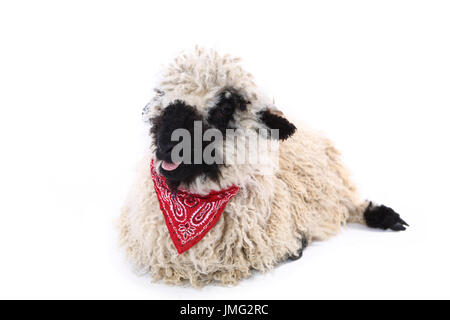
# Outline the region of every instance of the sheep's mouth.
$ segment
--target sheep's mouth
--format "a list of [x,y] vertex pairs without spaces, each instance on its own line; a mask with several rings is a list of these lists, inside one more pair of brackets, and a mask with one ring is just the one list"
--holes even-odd
[[162,161],[161,166],[161,167],[164,171],[168,171],[169,172],[173,171],[177,169],[181,163],[174,163],[166,161]]
[[188,170],[187,169],[185,164],[181,163],[176,164],[168,161],[161,160],[160,164],[159,165],[159,173],[163,176],[169,181],[167,182],[172,182],[172,184],[178,184],[184,180],[190,175]]
[[188,180],[192,174],[190,168],[189,170],[190,165],[187,165],[183,163],[174,163],[169,161],[161,160],[161,162],[159,165],[159,171],[161,175],[165,177],[169,181],[170,181],[174,184],[183,182],[184,180]]
[[217,180],[219,176],[219,168],[217,164],[208,165],[202,164],[196,164],[174,163],[169,161],[161,160],[160,159],[161,163],[159,165],[159,173],[166,179],[169,186],[174,193],[181,184],[188,185],[190,184],[199,177],[208,177],[214,180]]

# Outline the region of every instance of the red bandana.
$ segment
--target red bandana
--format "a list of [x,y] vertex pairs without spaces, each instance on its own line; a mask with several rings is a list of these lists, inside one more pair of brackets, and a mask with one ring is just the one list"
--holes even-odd
[[183,190],[178,190],[176,194],[172,193],[167,185],[165,178],[157,174],[152,161],[151,164],[151,173],[154,184],[156,194],[159,201],[161,210],[163,213],[168,230],[174,244],[179,254],[181,254],[189,249],[201,240],[206,234],[218,221],[229,200],[239,191],[239,187],[235,186],[216,192],[212,192],[205,196],[193,194]]

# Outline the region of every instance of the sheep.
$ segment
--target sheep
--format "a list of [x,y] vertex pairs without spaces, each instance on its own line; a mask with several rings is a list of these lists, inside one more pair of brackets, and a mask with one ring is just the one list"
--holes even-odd
[[[328,139],[303,124],[289,122],[267,96],[259,90],[251,75],[240,66],[240,59],[227,55],[219,55],[215,50],[196,49],[182,54],[162,72],[155,89],[155,96],[143,111],[144,120],[150,122],[150,148],[138,167],[136,180],[123,206],[119,220],[120,241],[129,259],[137,269],[150,274],[155,281],[162,280],[166,283],[179,285],[189,283],[196,288],[210,283],[235,284],[251,275],[253,270],[264,272],[289,259],[296,260],[311,241],[325,240],[338,233],[345,223],[359,223],[370,227],[402,231],[407,225],[393,209],[361,200],[347,170],[341,162],[339,153]],[[277,147],[258,150],[259,156],[267,160],[256,165],[246,162],[226,164],[176,163],[168,156],[173,147],[171,133],[183,126],[190,133],[195,120],[222,132],[233,128],[256,133]],[[170,235],[155,188],[154,178],[164,177],[169,191],[175,195],[181,190],[197,195],[205,195],[235,186],[240,188],[229,200],[217,221],[197,243],[181,254]],[[231,139],[223,137],[223,156],[242,158],[244,150],[231,145]],[[265,129],[278,132],[278,136],[258,134]],[[237,141],[243,143],[244,135],[237,134]]]

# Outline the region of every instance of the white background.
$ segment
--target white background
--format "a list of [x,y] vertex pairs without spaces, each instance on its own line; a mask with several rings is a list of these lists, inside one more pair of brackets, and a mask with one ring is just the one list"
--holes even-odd
[[[1,1],[0,11],[0,298],[141,298],[148,299],[211,298],[294,299],[309,298],[450,298],[449,224],[450,220],[449,182],[450,34],[450,3],[445,1],[232,1]],[[297,118],[326,133],[338,146],[364,197],[389,205],[397,210],[412,227],[404,233],[383,232],[350,225],[330,241],[311,244],[300,261],[282,265],[267,274],[258,274],[235,287],[207,287],[201,290],[152,283],[150,277],[135,275],[118,246],[114,223],[133,177],[135,164],[148,146],[147,128],[140,118],[141,110],[152,96],[154,75],[181,50],[194,48],[195,43],[243,57],[243,64],[290,118]]]

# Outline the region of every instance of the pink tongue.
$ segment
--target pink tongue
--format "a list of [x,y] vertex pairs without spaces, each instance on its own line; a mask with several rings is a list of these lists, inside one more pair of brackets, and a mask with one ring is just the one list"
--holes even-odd
[[169,163],[165,161],[163,161],[162,164],[162,168],[167,171],[172,171],[176,169],[180,164],[181,163]]

